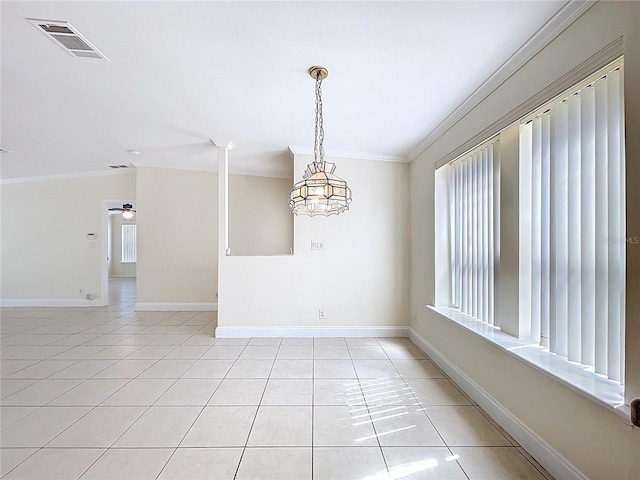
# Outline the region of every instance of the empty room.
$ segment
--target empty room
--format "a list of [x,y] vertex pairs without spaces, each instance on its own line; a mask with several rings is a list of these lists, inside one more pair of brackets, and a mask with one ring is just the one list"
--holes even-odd
[[640,138],[640,2],[627,1],[533,0],[526,1],[1,1],[0,8],[0,479],[198,480],[513,480],[640,480]]

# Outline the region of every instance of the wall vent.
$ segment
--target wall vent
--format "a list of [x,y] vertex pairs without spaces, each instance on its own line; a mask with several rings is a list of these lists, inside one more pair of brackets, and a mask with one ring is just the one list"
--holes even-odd
[[86,58],[101,58],[106,60],[110,60],[72,26],[68,22],[28,19],[31,24],[71,55],[75,57]]
[[130,166],[128,165],[121,164],[117,165],[109,165],[109,168],[114,169],[120,169],[125,168],[123,169],[130,168]]

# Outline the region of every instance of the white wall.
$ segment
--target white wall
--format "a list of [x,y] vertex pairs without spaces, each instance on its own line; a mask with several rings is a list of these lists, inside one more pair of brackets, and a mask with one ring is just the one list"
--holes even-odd
[[[3,300],[30,300],[82,301],[87,293],[94,293],[97,299],[100,295],[101,245],[101,200],[111,198],[135,198],[135,174],[113,175],[47,180],[0,185],[2,242],[1,247],[2,281],[1,296]],[[96,233],[95,241],[87,240],[86,233]]]
[[229,175],[229,245],[232,255],[274,255],[289,254],[293,244],[293,222],[292,215],[288,206],[289,195],[293,182],[289,179],[242,175]]
[[[435,289],[434,173],[436,163],[489,126],[620,37],[624,36],[627,175],[627,236],[640,236],[640,191],[637,187],[640,178],[640,111],[640,23],[640,9],[637,2],[599,2],[434,143],[411,163],[411,310],[418,317],[414,328],[454,366],[512,414],[519,422],[539,436],[591,479],[640,479],[640,429],[627,426],[617,416],[510,356],[482,341],[425,307],[434,303]],[[640,295],[640,245],[627,245],[627,400],[640,395]],[[510,281],[517,286],[517,278],[501,278],[501,283]]]
[[122,263],[122,226],[124,223],[131,224],[136,224],[135,217],[130,220],[125,220],[121,214],[109,215],[110,236],[109,255],[109,277],[136,277],[136,263]]
[[[219,327],[223,329],[248,328],[260,329],[277,327],[300,328],[310,327],[389,326],[408,325],[409,262],[409,209],[408,178],[409,168],[407,164],[337,158],[328,160],[337,163],[336,174],[347,181],[354,195],[350,211],[332,217],[294,217],[294,255],[266,257],[246,257],[222,256],[220,263]],[[299,179],[312,157],[297,154],[294,158],[294,178]],[[311,250],[311,240],[324,240],[325,251]],[[318,319],[318,309],[325,309],[326,320]]]
[[137,174],[137,231],[138,251],[137,274],[137,307],[152,308],[157,304],[169,304],[184,303],[200,305],[205,309],[216,303],[217,280],[217,173],[145,167],[139,167]]
[[[120,264],[121,215],[110,215],[110,262],[106,265],[111,276],[136,276],[136,267],[143,269],[138,278],[138,304],[194,303],[210,309],[217,300],[217,173],[140,167],[137,173],[47,180],[1,185],[1,221],[2,299],[20,303],[47,300],[51,304],[84,303],[87,292],[100,298],[101,227],[102,199],[138,198],[136,219],[138,224],[138,264]],[[292,223],[286,200],[291,180],[231,175],[232,195],[241,196],[247,187],[264,192],[259,213],[249,208],[252,204],[240,201],[233,220],[237,232],[260,230],[257,236],[239,237],[240,251],[252,254],[266,245],[270,253],[288,253],[292,240]],[[96,233],[96,240],[90,243],[86,238],[86,233]],[[261,229],[255,229],[255,222],[263,222]],[[285,190],[284,208],[280,197]],[[141,187],[136,192],[136,181]]]

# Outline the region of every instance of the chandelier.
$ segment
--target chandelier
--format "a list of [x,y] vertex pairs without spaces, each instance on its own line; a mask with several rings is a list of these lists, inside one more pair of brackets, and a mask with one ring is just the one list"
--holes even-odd
[[296,183],[290,193],[290,200],[289,204],[294,214],[313,216],[320,215],[327,216],[341,213],[349,209],[351,201],[351,191],[346,182],[333,174],[336,168],[335,164],[324,161],[324,151],[323,142],[324,138],[321,83],[329,75],[326,68],[318,66],[309,68],[309,75],[316,80],[315,92],[316,96],[315,123],[314,156],[314,162],[308,165],[301,181]]

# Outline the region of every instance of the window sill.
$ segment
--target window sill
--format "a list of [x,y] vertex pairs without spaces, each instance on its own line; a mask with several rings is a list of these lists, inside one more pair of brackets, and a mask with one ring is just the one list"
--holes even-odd
[[566,360],[548,352],[546,348],[534,343],[514,337],[452,308],[438,307],[427,305],[427,307],[461,326],[481,339],[548,376],[562,383],[583,397],[611,411],[627,424],[631,426],[630,413],[630,407],[624,404],[624,390],[622,386],[596,374],[584,367]]

